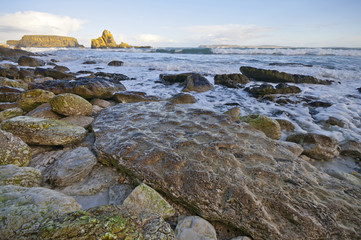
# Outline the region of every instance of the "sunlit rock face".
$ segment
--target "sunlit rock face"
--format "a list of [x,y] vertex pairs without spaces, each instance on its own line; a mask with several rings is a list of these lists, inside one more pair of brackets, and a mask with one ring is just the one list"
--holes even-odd
[[360,201],[361,193],[359,186],[337,180],[321,172],[311,165],[298,157],[300,148],[298,144],[272,140],[246,123],[233,122],[230,116],[216,114],[212,112],[201,110],[192,110],[183,106],[162,102],[135,103],[119,104],[102,111],[93,124],[96,139],[94,148],[100,161],[105,164],[115,166],[135,179],[143,182],[205,219],[233,226],[248,236],[258,239],[312,239],[322,238],[355,239],[361,237],[360,225],[361,207]]

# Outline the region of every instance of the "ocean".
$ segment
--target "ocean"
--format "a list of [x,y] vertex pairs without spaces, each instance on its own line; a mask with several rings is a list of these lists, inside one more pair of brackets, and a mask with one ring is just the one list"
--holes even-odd
[[[198,102],[187,107],[211,110],[218,112],[224,112],[235,106],[241,108],[241,115],[260,114],[275,118],[279,118],[288,120],[295,124],[297,132],[309,132],[327,135],[336,139],[340,142],[351,140],[361,141],[361,93],[356,89],[361,87],[361,48],[231,48],[162,48],[140,49],[40,49],[25,49],[42,54],[42,59],[46,60],[55,59],[60,61],[56,64],[68,67],[71,72],[77,72],[81,70],[98,71],[124,74],[133,79],[122,82],[129,91],[141,91],[151,95],[155,95],[165,99],[182,91],[182,85],[165,85],[159,81],[159,74],[175,74],[187,72],[194,72],[202,74],[214,85],[214,74],[240,73],[240,66],[250,66],[259,68],[276,70],[293,74],[300,74],[313,76],[317,78],[335,81],[332,85],[297,84],[303,91],[299,94],[286,97],[292,99],[309,99],[331,103],[331,107],[310,107],[302,101],[281,105],[272,101],[260,100],[250,96],[244,89],[232,89],[216,84],[214,90],[202,93],[192,93]],[[330,126],[325,123],[331,116],[342,121],[344,126]],[[119,60],[124,62],[124,66],[118,67],[106,66],[111,60]],[[96,64],[82,64],[88,60],[96,61]],[[263,83],[259,82],[250,82],[245,87]],[[287,138],[284,133],[282,139]]]

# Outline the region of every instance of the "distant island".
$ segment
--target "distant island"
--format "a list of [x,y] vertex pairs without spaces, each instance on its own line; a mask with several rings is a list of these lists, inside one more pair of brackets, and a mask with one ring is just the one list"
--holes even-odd
[[25,35],[19,40],[8,40],[6,43],[11,46],[18,47],[36,47],[40,48],[59,47],[79,47],[84,48],[84,46],[79,44],[76,38],[63,36],[49,35]]
[[290,48],[286,46],[267,45],[251,46],[232,45],[200,45],[199,48]]
[[91,40],[91,48],[95,49],[98,48],[151,48],[151,46],[133,46],[128,44],[124,42],[122,42],[119,44],[116,43],[113,36],[110,31],[106,30],[104,30],[101,37],[94,39]]

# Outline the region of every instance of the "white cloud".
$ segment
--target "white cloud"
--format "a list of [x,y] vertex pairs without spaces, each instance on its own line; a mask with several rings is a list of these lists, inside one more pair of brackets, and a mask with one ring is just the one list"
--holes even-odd
[[262,27],[254,25],[226,24],[228,25],[213,25],[193,26],[185,28],[186,31],[190,33],[189,40],[194,41],[201,42],[207,44],[242,44],[249,43],[254,39],[264,37],[264,33],[273,30],[272,28]]
[[155,34],[139,34],[135,36],[131,37],[121,34],[117,34],[115,38],[117,43],[124,42],[125,42],[131,45],[136,45],[140,46],[143,45],[160,46],[165,44],[165,45],[174,43],[175,41],[164,36],[159,35]]
[[0,16],[0,41],[4,41],[10,39],[20,39],[23,35],[30,34],[64,35],[66,36],[73,32],[79,30],[85,22],[84,20],[68,17],[70,16],[64,16],[56,15],[44,12],[28,11],[23,12],[17,12],[13,14],[8,14]]

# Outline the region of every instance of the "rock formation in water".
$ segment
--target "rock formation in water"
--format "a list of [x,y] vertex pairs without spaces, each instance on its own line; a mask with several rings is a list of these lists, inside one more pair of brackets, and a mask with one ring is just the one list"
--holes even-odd
[[91,40],[91,48],[134,48],[150,48],[150,46],[133,46],[123,42],[119,43],[121,44],[116,44],[116,43],[113,36],[110,31],[106,30],[104,30],[101,37],[94,39]]
[[41,48],[52,47],[84,47],[78,43],[77,39],[76,39],[72,37],[59,36],[51,35],[24,35],[21,40],[17,41],[18,40],[8,40],[6,44],[11,45],[18,47],[37,47]]

